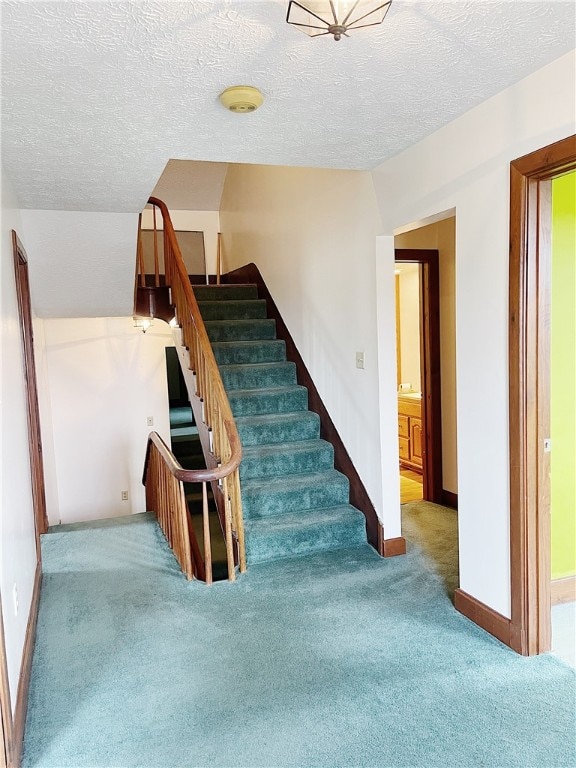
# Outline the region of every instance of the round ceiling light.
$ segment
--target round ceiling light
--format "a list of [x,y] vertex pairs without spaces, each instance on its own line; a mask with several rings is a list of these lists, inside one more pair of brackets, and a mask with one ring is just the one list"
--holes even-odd
[[247,113],[252,112],[262,105],[264,98],[261,92],[255,87],[243,85],[237,85],[225,89],[220,95],[220,101],[229,110],[236,113]]

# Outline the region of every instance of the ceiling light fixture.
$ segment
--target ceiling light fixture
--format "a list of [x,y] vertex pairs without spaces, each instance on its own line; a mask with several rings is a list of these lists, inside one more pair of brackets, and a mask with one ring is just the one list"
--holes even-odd
[[261,92],[253,86],[239,85],[229,87],[222,92],[219,97],[222,104],[231,111],[237,113],[247,113],[252,112],[262,105],[264,98]]
[[296,0],[290,0],[286,19],[287,23],[298,27],[310,37],[333,35],[335,40],[339,41],[343,35],[349,38],[348,31],[381,24],[389,10],[392,0],[385,2],[381,0],[304,0],[300,2]]

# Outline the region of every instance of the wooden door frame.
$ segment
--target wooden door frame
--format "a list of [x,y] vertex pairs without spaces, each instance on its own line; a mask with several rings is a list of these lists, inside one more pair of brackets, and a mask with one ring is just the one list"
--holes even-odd
[[39,414],[36,371],[34,353],[32,320],[30,299],[27,256],[23,246],[16,232],[12,229],[12,236],[15,278],[21,333],[26,388],[29,449],[33,501],[35,520],[37,557],[40,561],[40,535],[48,531],[45,494],[41,436]]
[[576,134],[515,160],[510,165],[509,344],[509,411],[511,600],[510,645],[524,656],[550,651],[551,640],[550,503],[550,454],[544,450],[544,439],[550,436],[550,370],[551,182],[553,178],[576,168]]
[[435,249],[395,249],[395,262],[420,264],[420,347],[422,399],[423,445],[423,499],[440,504],[444,503],[442,468],[441,374],[440,338],[439,252]]

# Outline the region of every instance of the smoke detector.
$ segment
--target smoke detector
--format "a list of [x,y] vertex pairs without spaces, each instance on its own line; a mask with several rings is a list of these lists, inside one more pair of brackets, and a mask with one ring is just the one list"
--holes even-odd
[[229,110],[236,113],[245,113],[252,112],[262,105],[264,98],[261,92],[255,87],[243,85],[237,85],[225,89],[220,95],[220,102]]

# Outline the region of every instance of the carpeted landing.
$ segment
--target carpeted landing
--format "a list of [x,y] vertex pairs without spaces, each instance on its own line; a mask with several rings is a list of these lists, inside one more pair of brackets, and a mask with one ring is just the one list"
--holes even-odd
[[184,580],[151,515],[141,515],[105,523],[64,527],[43,537],[44,577],[31,684],[23,766],[27,768],[124,768],[334,766],[515,766],[574,766],[574,672],[553,657],[520,658],[454,611],[442,583],[419,550],[412,548],[408,556],[382,560],[366,545],[253,566],[233,584],[224,581],[210,587]]

